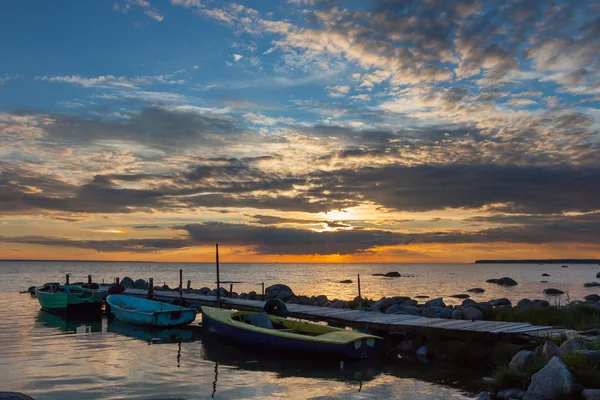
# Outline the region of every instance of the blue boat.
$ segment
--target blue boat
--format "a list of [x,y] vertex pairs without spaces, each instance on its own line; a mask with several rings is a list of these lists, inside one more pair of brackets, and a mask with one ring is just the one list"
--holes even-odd
[[115,318],[121,321],[136,324],[166,327],[189,324],[196,318],[196,310],[151,300],[124,295],[109,295],[106,300]]
[[229,339],[257,348],[285,351],[290,351],[321,356],[361,359],[370,357],[376,353],[381,346],[382,338],[364,333],[270,315],[264,313],[236,311],[226,310],[202,306],[202,325],[205,330]]

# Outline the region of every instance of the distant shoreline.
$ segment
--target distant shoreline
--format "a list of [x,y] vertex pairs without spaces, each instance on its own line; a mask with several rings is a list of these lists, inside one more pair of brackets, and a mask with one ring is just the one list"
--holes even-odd
[[600,264],[600,259],[527,259],[525,260],[476,260],[474,264]]

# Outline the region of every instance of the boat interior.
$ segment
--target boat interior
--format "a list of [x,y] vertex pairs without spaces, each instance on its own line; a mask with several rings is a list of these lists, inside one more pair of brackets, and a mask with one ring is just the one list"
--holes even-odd
[[282,332],[294,333],[309,336],[317,336],[328,333],[334,330],[334,328],[329,327],[316,324],[310,324],[304,321],[282,318],[269,315],[265,311],[258,313],[237,312],[231,315],[231,319],[234,321],[244,323],[266,329],[273,329]]
[[38,291],[52,294],[53,293],[66,293],[75,294],[79,297],[85,298],[94,296],[92,290],[87,290],[82,288],[70,286],[65,286],[58,284],[52,283],[50,284],[46,284],[42,287],[38,289]]

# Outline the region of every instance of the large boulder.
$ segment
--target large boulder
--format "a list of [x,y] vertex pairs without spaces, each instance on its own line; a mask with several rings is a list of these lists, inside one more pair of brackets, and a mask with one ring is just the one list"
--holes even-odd
[[529,307],[533,305],[533,302],[529,299],[526,298],[519,301],[518,302],[516,306],[516,308],[524,308]]
[[211,290],[210,288],[206,287],[203,287],[200,289],[199,290],[202,295],[207,295]]
[[265,289],[265,296],[269,299],[277,298],[283,301],[286,301],[295,296],[293,292],[289,286],[282,284],[277,284],[270,286]]
[[583,342],[583,341],[573,338],[569,339],[561,344],[560,349],[562,353],[563,354],[576,351],[579,350],[587,350],[587,348]]
[[391,272],[389,272],[384,274],[383,276],[388,277],[401,277],[401,274],[399,272],[395,271]]
[[446,306],[442,298],[437,298],[435,299],[430,300],[426,302],[425,301],[425,306],[428,307],[444,307]]
[[504,306],[511,306],[512,304],[509,299],[505,298],[502,298],[498,299],[491,300],[488,302],[491,306],[495,307]]
[[532,302],[532,306],[543,308],[549,307],[550,305],[551,304],[547,301],[546,300],[534,299]]
[[483,313],[479,309],[472,307],[467,307],[462,310],[463,318],[463,319],[468,320],[483,320]]
[[542,357],[546,360],[550,360],[554,357],[559,357],[563,354],[561,350],[557,345],[550,341],[546,341],[544,345],[542,346],[541,353]]
[[494,283],[503,286],[514,286],[519,284],[513,279],[509,277],[503,277],[499,279],[490,279],[485,282],[492,283]]
[[534,352],[526,350],[522,350],[513,356],[513,357],[509,364],[509,369],[516,371],[523,371],[535,363],[535,357]]
[[596,276],[596,278],[599,278],[600,280],[600,272],[598,272]]
[[468,289],[467,292],[474,293],[483,293],[486,291],[482,288],[471,288],[473,289]]
[[452,318],[452,316],[453,310],[443,307],[429,307],[424,309],[422,314],[424,317],[433,318],[437,318],[448,319]]
[[600,350],[579,350],[575,352],[579,354],[580,354],[583,358],[587,360],[596,365],[600,364]]
[[469,307],[469,306],[473,307],[477,305],[478,303],[475,301],[471,299],[466,299],[460,304],[464,307]]
[[124,277],[124,278],[120,280],[120,284],[127,288],[134,288],[134,281],[129,277]]
[[548,399],[546,400],[562,399],[569,396],[573,390],[574,382],[574,378],[564,363],[557,357],[553,357],[547,365],[531,377],[531,382],[524,397],[525,400],[529,400]]
[[463,318],[463,314],[461,310],[457,309],[452,312],[451,319],[456,320],[462,320]]
[[584,297],[584,300],[588,301],[592,301],[596,302],[600,301],[600,295],[596,294],[591,294]]
[[581,394],[583,400],[600,400],[600,389],[584,389]]
[[420,316],[421,314],[421,309],[417,307],[413,306],[407,306],[395,304],[395,305],[390,306],[385,312],[387,314],[403,314],[416,316]]
[[600,286],[600,283],[598,282],[590,282],[588,283],[584,283],[584,287],[595,287]]
[[139,279],[134,282],[134,288],[137,289],[142,289],[147,290],[148,288],[148,283],[143,279]]

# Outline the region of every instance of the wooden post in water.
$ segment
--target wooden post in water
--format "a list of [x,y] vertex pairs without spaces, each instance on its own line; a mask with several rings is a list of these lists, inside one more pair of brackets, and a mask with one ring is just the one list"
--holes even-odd
[[262,282],[262,288],[261,295],[263,296],[262,300],[264,300],[265,292],[264,282]]
[[90,275],[92,274],[88,275],[88,284],[91,284],[92,282],[92,275]]
[[120,285],[120,279],[121,278],[117,277],[115,279],[115,285],[118,286]]
[[191,289],[191,280],[188,280],[187,283],[187,287],[188,293]]
[[216,268],[217,288],[217,308],[220,308],[220,279],[219,262],[218,247],[218,243],[216,243]]
[[66,275],[66,285],[69,285],[69,278],[71,274],[69,273],[67,274]]
[[363,311],[362,310],[362,304],[361,287],[360,279],[360,275],[359,273],[357,277],[358,287],[359,305],[359,310]]
[[179,272],[179,284],[180,298],[184,297],[183,296],[183,280],[182,269],[180,269]]
[[230,284],[230,288],[229,295],[230,299],[232,296],[233,288],[233,284]]
[[149,278],[148,294],[148,298],[152,298],[153,294],[154,285],[153,280],[153,278]]

